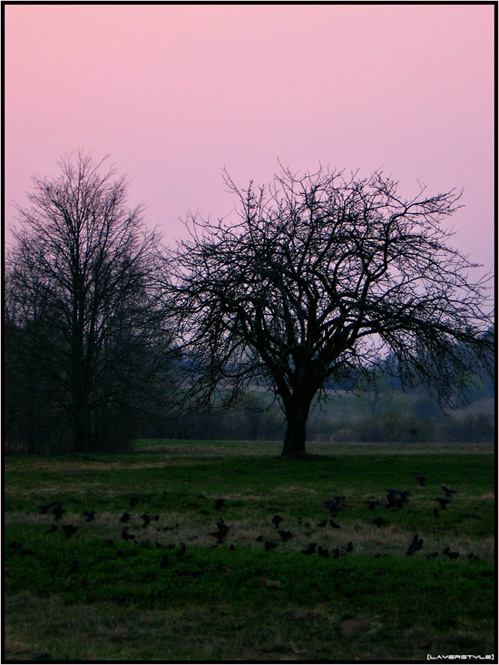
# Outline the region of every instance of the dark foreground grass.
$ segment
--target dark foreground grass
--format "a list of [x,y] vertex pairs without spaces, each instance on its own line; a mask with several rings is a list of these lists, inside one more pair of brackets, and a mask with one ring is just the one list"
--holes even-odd
[[[50,458],[13,457],[6,460],[4,553],[5,588],[5,660],[70,661],[261,661],[426,661],[428,654],[472,654],[485,656],[494,653],[494,577],[493,556],[494,512],[494,465],[489,454],[385,454],[339,455],[288,461],[269,454],[247,455],[247,449],[211,443],[199,452],[200,445],[176,442],[158,452],[141,450],[127,455]],[[410,491],[409,502],[401,510],[385,508],[386,487]],[[331,517],[320,505],[330,495],[345,495],[345,504],[330,526]],[[38,506],[59,500],[66,512],[52,532],[53,516],[40,514]],[[449,505],[436,518],[434,498],[444,496],[441,484],[457,490]],[[135,540],[123,540],[120,518],[124,510],[131,512],[128,532]],[[292,537],[284,543],[271,520],[278,513],[283,519],[279,529],[291,531]],[[230,528],[222,544],[212,534],[222,518]],[[406,551],[416,532],[424,541],[422,549],[407,557]],[[326,557],[301,553],[312,541],[329,553]],[[77,525],[76,534],[66,537],[60,525]],[[80,514],[96,509],[96,519],[88,523]],[[140,514],[159,515],[144,528]],[[369,511],[363,500],[379,500],[381,505]],[[454,560],[443,554],[445,547],[460,554]],[[429,477],[425,486],[419,486],[413,475]],[[216,499],[225,499],[222,508],[215,508]],[[277,544],[265,552],[265,541]]]

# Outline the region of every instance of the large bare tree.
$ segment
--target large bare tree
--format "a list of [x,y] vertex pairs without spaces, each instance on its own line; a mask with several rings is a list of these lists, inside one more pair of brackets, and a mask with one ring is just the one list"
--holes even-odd
[[19,227],[14,233],[14,241],[6,259],[6,328],[9,375],[7,379],[18,402],[12,412],[33,412],[31,437],[41,430],[41,423],[48,413],[53,413],[51,443],[59,436],[59,448],[77,451],[110,448],[113,440],[130,437],[138,418],[158,395],[158,377],[167,367],[170,338],[165,326],[165,310],[158,278],[165,265],[157,235],[143,227],[141,207],[129,208],[127,204],[128,180],[90,155],[79,152],[65,157],[59,163],[61,174],[54,178],[36,176],[29,194],[30,208],[18,208]]
[[378,172],[367,178],[322,169],[299,178],[285,168],[267,188],[240,190],[226,173],[224,179],[237,198],[236,220],[227,219],[212,223],[191,215],[188,221],[192,236],[178,247],[176,277],[172,287],[176,302],[177,334],[188,357],[185,393],[214,406],[228,405],[251,387],[265,387],[275,394],[283,410],[287,425],[282,454],[304,454],[307,418],[314,398],[323,396],[328,380],[352,389],[351,375],[369,372],[390,353],[405,384],[423,380],[439,399],[450,400],[459,380],[490,355],[491,341],[488,330],[486,277],[475,282],[468,277],[474,264],[448,244],[451,234],[441,223],[459,207],[459,195],[452,191],[427,197],[424,187],[409,201],[398,195],[397,183]]

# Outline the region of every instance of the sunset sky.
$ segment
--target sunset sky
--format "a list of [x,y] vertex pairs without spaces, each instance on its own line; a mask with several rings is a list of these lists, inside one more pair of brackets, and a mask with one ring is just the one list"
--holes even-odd
[[459,5],[18,5],[5,5],[5,182],[7,239],[15,212],[11,202],[23,203],[33,174],[56,175],[58,157],[79,147],[92,152],[97,159],[109,154],[109,163],[131,176],[130,203],[147,203],[146,223],[158,227],[167,243],[186,234],[182,221],[190,210],[214,218],[227,215],[235,203],[222,181],[221,170],[225,166],[239,187],[269,182],[281,163],[302,174],[322,165],[368,175],[376,168],[398,180],[403,195],[417,194],[419,181],[427,184],[429,194],[464,187],[463,208],[450,221],[456,232],[454,244],[491,270],[494,262],[494,5]]

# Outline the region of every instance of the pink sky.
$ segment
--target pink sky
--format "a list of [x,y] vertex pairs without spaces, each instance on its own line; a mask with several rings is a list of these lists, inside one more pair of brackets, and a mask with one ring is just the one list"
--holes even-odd
[[450,220],[457,234],[453,243],[490,270],[494,264],[494,5],[113,5],[5,5],[5,173],[7,229],[14,219],[13,201],[23,204],[33,173],[56,174],[58,157],[81,146],[100,158],[109,153],[111,163],[132,177],[131,203],[147,203],[146,223],[159,227],[167,243],[186,234],[181,221],[190,209],[215,218],[227,214],[235,203],[223,184],[220,171],[225,165],[239,187],[267,183],[279,168],[277,160],[300,174],[321,164],[368,174],[378,168],[400,181],[401,191],[408,196],[417,193],[418,180],[427,184],[429,194],[464,187],[463,203],[467,206]]

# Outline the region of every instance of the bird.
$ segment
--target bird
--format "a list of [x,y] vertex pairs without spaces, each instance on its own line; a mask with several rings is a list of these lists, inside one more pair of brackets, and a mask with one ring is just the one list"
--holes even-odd
[[400,490],[386,489],[387,494],[386,497],[388,502],[386,506],[388,508],[394,508],[401,509],[408,501],[408,497],[412,495],[409,491],[405,490]]
[[66,536],[66,537],[70,537],[75,534],[78,530],[78,527],[71,524],[61,524],[61,526]]
[[422,538],[419,538],[417,534],[415,534],[412,541],[409,546],[408,551],[407,549],[406,555],[411,555],[415,552],[423,548],[423,542],[424,542]]
[[457,493],[457,491],[449,488],[443,485],[440,485],[441,488],[444,492],[446,497],[449,498],[453,496],[453,495]]
[[347,552],[352,552],[353,550],[353,544],[351,541],[347,544],[346,551]]
[[145,529],[153,519],[151,515],[150,517],[149,515],[145,513],[141,515],[140,516],[140,517],[143,521],[143,528]]
[[450,499],[448,498],[436,497],[436,498],[432,500],[435,501],[439,503],[440,507],[440,509],[445,510],[446,510],[447,505],[450,503]]
[[382,518],[378,516],[374,521],[373,521],[375,525],[379,527],[384,526],[388,524],[389,523]]
[[414,477],[420,486],[426,486],[426,481],[427,483],[428,478],[423,476],[418,476],[414,475],[413,477]]
[[317,549],[317,554],[323,558],[327,558],[329,555],[329,554],[328,550],[324,548],[319,545]]
[[327,521],[326,520],[322,520],[324,521],[319,522],[316,526],[320,528],[322,528],[326,526],[327,525]]
[[217,538],[217,544],[223,543],[229,530],[231,527],[231,525],[226,525],[223,520],[219,520],[221,521],[217,522],[218,531],[215,532],[211,532],[208,534]]
[[288,530],[279,530],[279,535],[282,541],[285,542],[293,537],[293,534]]
[[79,567],[78,561],[76,559],[72,561],[72,562],[68,572],[69,572],[70,575],[75,573],[78,571]]
[[457,559],[459,555],[459,552],[452,552],[449,547],[446,547],[443,551],[442,553],[447,556],[451,559]]
[[264,538],[264,537],[261,533],[256,539],[257,542],[262,542]]
[[131,514],[127,511],[126,511],[121,515],[120,520],[120,522],[125,523],[126,523],[130,520]]
[[56,521],[60,519],[64,513],[65,511],[60,504],[56,506],[51,511],[54,516],[54,520]]
[[129,534],[128,531],[129,527],[124,527],[122,530],[121,534],[121,538],[124,540],[135,540],[135,536],[133,534]]
[[365,500],[361,502],[364,503],[367,507],[369,511],[373,511],[377,506],[381,505],[379,501],[371,500]]
[[277,529],[283,520],[283,518],[282,517],[276,514],[272,519],[272,522]]
[[270,541],[265,541],[264,546],[266,552],[270,551],[276,547],[277,547],[277,543]]
[[90,511],[85,511],[82,515],[86,520],[88,522],[95,520],[95,517],[96,511],[94,510]]
[[336,529],[341,528],[340,525],[335,522],[331,520],[330,521],[329,523],[331,527]]
[[214,507],[215,510],[219,510],[224,506],[225,500],[226,499],[220,498],[216,500]]
[[58,501],[54,502],[52,502],[52,503],[39,506],[39,510],[40,514],[47,514],[48,512],[52,512],[55,510],[53,509],[58,509],[62,508],[62,504]]
[[321,507],[329,511],[332,517],[336,517],[340,509],[345,506],[345,496],[333,496],[323,501]]
[[314,553],[316,548],[317,543],[310,543],[306,548],[301,551],[301,553],[306,555],[310,555]]

